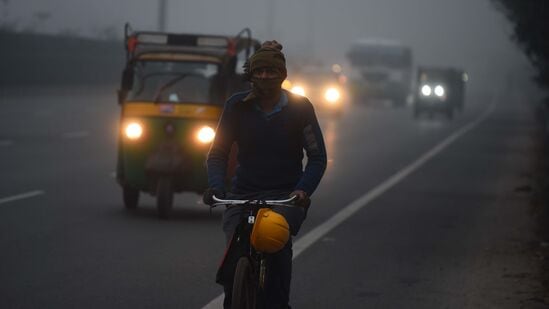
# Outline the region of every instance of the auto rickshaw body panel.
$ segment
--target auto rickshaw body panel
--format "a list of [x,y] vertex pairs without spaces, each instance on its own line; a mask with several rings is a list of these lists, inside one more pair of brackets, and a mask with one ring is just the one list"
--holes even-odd
[[[123,115],[122,128],[127,128],[128,124],[137,123],[143,127],[142,136],[137,140],[131,140],[122,132],[120,148],[121,157],[119,170],[124,175],[124,182],[139,190],[150,192],[154,191],[154,174],[168,173],[173,175],[175,180],[174,187],[175,192],[186,191],[199,191],[207,186],[207,181],[204,170],[204,164],[207,152],[209,148],[209,143],[201,142],[198,138],[199,131],[205,127],[214,128],[222,111],[221,106],[207,106],[186,104],[182,105],[137,103],[127,103],[123,109]],[[169,167],[154,167],[154,160],[161,160],[158,156],[167,145],[173,147],[172,151],[178,154],[179,162],[171,171]]]

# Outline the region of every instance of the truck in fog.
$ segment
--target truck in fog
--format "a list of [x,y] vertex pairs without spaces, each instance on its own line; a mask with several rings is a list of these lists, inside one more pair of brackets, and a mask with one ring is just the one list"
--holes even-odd
[[411,91],[413,79],[413,57],[411,48],[398,42],[394,41],[375,39],[363,39],[354,42],[347,53],[347,58],[350,65],[349,76],[349,90],[352,96],[354,103],[368,103],[375,99],[390,99],[395,106],[402,106],[407,103],[407,99]]

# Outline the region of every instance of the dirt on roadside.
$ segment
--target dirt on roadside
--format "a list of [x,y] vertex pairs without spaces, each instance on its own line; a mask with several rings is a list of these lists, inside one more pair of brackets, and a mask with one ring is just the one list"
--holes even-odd
[[[537,291],[530,300],[526,300],[526,304],[535,304],[542,308],[549,308],[549,133],[543,124],[536,136],[537,147],[531,180],[532,185],[531,190],[531,213],[534,219],[535,229],[534,227],[535,238],[527,253],[538,261],[538,272],[534,279],[541,285],[541,290]],[[547,113],[537,113],[541,115]]]
[[482,235],[478,235],[484,245],[476,257],[468,275],[469,283],[463,292],[465,308],[549,308],[549,138],[542,126],[539,126],[521,139],[516,146],[520,146],[521,152],[520,157],[510,157],[507,161],[510,173],[503,179],[493,179],[501,189],[496,212],[492,211],[484,218],[486,226]]

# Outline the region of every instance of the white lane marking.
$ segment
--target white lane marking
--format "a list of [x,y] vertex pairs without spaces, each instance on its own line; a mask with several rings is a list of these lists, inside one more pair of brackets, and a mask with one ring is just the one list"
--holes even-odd
[[68,132],[63,134],[63,137],[68,138],[84,138],[90,135],[88,131],[75,131],[73,132]]
[[299,238],[293,246],[293,256],[294,260],[298,256],[316,241],[321,238],[345,220],[364,207],[418,169],[435,156],[454,142],[459,138],[477,126],[487,118],[495,109],[496,104],[494,98],[491,104],[487,111],[480,117],[474,121],[466,125],[445,139],[415,161],[386,180],[362,196],[345,207],[329,219],[309,232],[305,236]]
[[10,146],[14,143],[10,140],[0,140],[0,147],[6,146]]
[[[293,245],[293,259],[297,258],[303,252],[314,243],[321,239],[328,233],[348,218],[404,179],[462,136],[477,126],[482,122],[494,111],[496,106],[495,95],[494,95],[489,107],[484,114],[474,121],[464,126],[445,139],[415,161],[386,180],[374,188],[345,207],[329,219],[298,239]],[[222,308],[224,295],[222,293],[206,305],[201,309],[217,309]]]
[[9,202],[24,199],[40,195],[44,194],[44,191],[40,190],[35,190],[37,191],[33,191],[17,195],[0,199],[0,204],[8,203]]

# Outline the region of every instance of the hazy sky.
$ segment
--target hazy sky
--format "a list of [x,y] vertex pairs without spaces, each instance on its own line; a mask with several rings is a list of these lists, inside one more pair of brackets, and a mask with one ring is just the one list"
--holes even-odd
[[[503,16],[496,11],[489,0],[280,0],[276,1],[256,0],[168,0],[167,30],[178,32],[188,32],[234,34],[245,27],[250,27],[256,37],[263,40],[271,37],[283,42],[289,61],[301,61],[308,58],[318,58],[328,62],[338,62],[342,60],[350,42],[358,38],[375,37],[395,39],[411,45],[414,49],[417,64],[455,65],[463,67],[485,78],[497,72],[507,74],[519,67],[524,67],[524,58],[509,38],[510,26]],[[111,31],[120,36],[124,22],[130,21],[135,29],[156,30],[158,23],[158,1],[148,0],[0,0],[0,16],[4,22],[15,23],[19,29],[30,29],[50,33],[69,32],[92,37]]]

